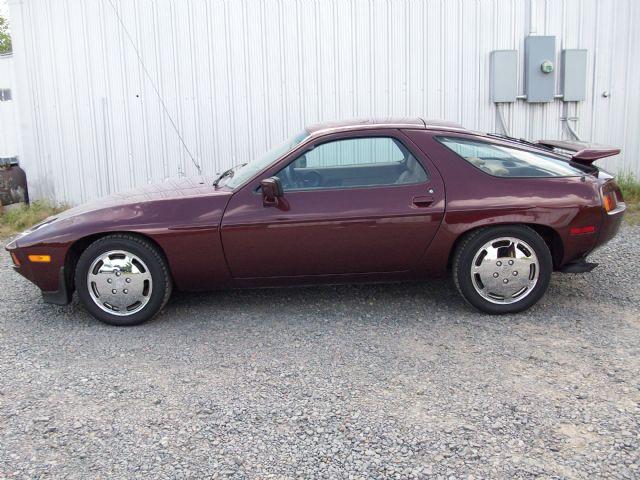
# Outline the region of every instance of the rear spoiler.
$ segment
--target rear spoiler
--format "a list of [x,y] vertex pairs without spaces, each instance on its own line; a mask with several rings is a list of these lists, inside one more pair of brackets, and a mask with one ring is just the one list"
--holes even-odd
[[602,145],[576,141],[560,140],[540,140],[536,143],[548,148],[555,148],[572,152],[576,152],[572,156],[571,160],[584,165],[590,165],[595,161],[599,159],[619,154],[621,150],[618,148]]

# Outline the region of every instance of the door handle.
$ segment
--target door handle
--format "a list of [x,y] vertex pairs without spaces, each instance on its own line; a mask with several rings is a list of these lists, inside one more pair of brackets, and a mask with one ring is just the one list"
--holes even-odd
[[415,207],[417,207],[424,208],[429,206],[434,202],[434,198],[431,196],[414,196],[412,202]]

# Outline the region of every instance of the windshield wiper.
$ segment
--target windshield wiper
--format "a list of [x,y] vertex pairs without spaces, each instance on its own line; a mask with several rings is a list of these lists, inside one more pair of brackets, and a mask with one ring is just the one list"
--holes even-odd
[[224,178],[229,177],[233,177],[236,168],[239,168],[244,166],[248,163],[243,163],[230,168],[222,173],[214,180],[213,185],[215,187],[217,187],[219,182]]

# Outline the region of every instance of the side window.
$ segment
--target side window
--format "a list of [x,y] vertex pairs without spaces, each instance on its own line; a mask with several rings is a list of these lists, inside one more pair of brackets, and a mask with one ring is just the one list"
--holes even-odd
[[368,137],[339,140],[322,144],[293,161],[276,175],[282,181],[284,191],[291,190],[340,188],[422,183],[428,178],[424,169],[411,153],[398,140],[387,137]]
[[585,173],[571,165],[566,161],[546,155],[490,143],[450,137],[439,137],[439,141],[461,157],[478,168],[492,175],[502,177],[550,177],[579,176]]

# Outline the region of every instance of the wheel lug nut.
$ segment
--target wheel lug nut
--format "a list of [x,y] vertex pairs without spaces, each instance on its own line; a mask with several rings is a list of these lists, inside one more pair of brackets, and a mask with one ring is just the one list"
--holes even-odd
[[509,265],[513,265],[514,264],[513,260],[511,260],[507,263],[509,263]]
[[513,271],[513,275],[516,276],[518,275],[518,272],[517,271]]
[[119,277],[120,276],[120,272],[116,272],[116,274],[115,275]]
[[116,294],[117,292],[116,288],[115,290],[114,288],[112,291],[112,294]]
[[128,294],[128,290],[126,289],[124,289],[123,292],[124,294]]
[[108,278],[107,281],[107,283],[112,283],[112,279],[110,278]]
[[130,278],[126,278],[126,283],[130,283],[131,281],[131,279]]
[[499,266],[503,265],[502,264],[502,262],[501,261],[497,261],[496,265]]
[[506,283],[504,284],[508,283],[508,279],[505,278],[503,281],[503,283]]
[[493,275],[494,278],[497,278],[499,275],[496,271]]

